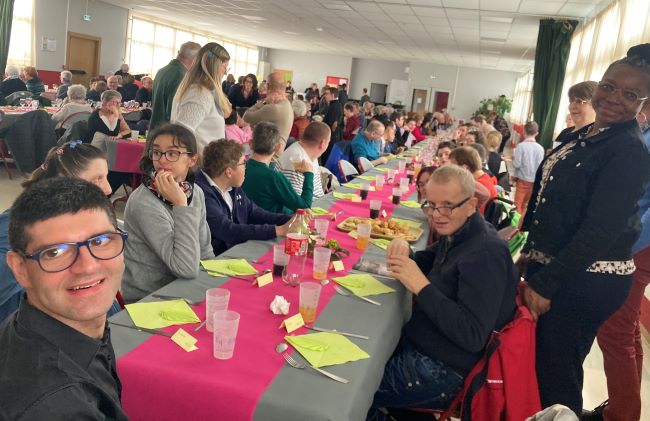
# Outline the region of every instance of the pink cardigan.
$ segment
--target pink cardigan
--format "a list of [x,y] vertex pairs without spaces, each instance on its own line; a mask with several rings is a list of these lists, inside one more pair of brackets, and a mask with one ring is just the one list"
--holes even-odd
[[226,139],[234,141],[240,144],[250,143],[249,142],[252,138],[252,131],[250,125],[247,125],[241,128],[235,124],[231,125],[225,125],[225,131]]

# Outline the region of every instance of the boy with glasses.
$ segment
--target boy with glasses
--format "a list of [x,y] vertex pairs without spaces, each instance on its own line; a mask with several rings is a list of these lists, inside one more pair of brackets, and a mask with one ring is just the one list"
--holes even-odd
[[425,250],[411,255],[408,243],[402,239],[393,240],[387,250],[387,265],[392,277],[400,281],[415,297],[412,316],[403,329],[401,343],[387,364],[368,419],[382,419],[383,415],[377,409],[383,407],[393,408],[416,407],[438,409],[446,409],[462,387],[465,377],[481,357],[492,331],[499,330],[513,318],[515,310],[515,293],[518,276],[506,244],[476,210],[477,200],[474,196],[475,183],[472,174],[466,169],[453,165],[437,169],[427,181],[425,211],[432,215],[433,225],[440,237],[436,243]]
[[105,317],[119,289],[124,267],[122,252],[127,235],[118,229],[113,207],[99,188],[83,180],[58,177],[38,183],[24,191],[12,206],[9,227],[10,250],[7,256],[7,262],[19,284],[26,290],[17,312],[0,327],[0,417],[8,419],[128,419],[120,407],[121,386],[115,367],[115,358]]

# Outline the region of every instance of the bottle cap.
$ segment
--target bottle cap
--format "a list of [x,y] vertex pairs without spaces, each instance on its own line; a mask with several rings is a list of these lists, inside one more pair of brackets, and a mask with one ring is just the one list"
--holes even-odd
[[304,210],[302,209],[297,209],[296,212],[297,215],[302,215],[304,214]]

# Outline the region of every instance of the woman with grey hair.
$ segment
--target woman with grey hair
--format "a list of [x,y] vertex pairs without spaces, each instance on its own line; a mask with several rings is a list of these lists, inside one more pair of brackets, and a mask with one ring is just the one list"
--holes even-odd
[[59,111],[52,115],[52,120],[60,125],[58,128],[68,129],[72,125],[73,121],[67,122],[66,120],[71,116],[75,114],[84,112],[90,114],[91,110],[91,106],[87,104],[85,99],[86,95],[86,88],[82,85],[76,84],[74,85],[70,85],[67,91],[67,103],[62,106]]
[[246,177],[242,187],[248,197],[260,207],[269,211],[279,213],[293,214],[297,209],[310,208],[312,203],[314,184],[314,175],[311,163],[305,160],[295,165],[295,170],[303,174],[304,178],[301,195],[298,195],[285,175],[281,172],[272,170],[269,166],[274,156],[283,145],[279,131],[275,124],[267,122],[260,122],[255,126],[251,143],[253,154],[246,164]]
[[6,78],[0,84],[0,94],[3,98],[13,93],[27,90],[25,83],[20,79],[20,71],[18,67],[14,66],[6,66]]
[[294,116],[293,124],[290,133],[289,137],[292,137],[297,140],[301,138],[303,133],[305,129],[309,123],[309,119],[306,117],[307,111],[307,105],[304,101],[300,100],[293,100],[291,104]]
[[68,90],[72,83],[72,72],[65,70],[60,73],[60,78],[61,84],[58,88],[56,96],[57,99],[65,99],[68,95]]
[[88,134],[87,138],[91,140],[93,145],[106,152],[105,140],[116,140],[130,134],[131,130],[121,114],[120,107],[122,97],[119,92],[112,90],[105,90],[101,96],[101,106],[92,113],[88,121]]

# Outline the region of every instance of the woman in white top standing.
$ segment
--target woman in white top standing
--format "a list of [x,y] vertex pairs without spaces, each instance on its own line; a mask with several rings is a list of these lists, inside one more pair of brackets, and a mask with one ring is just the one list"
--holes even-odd
[[197,141],[199,154],[210,141],[217,139],[225,138],[225,117],[229,116],[232,111],[231,105],[221,87],[221,81],[226,73],[230,57],[227,51],[217,43],[211,42],[201,48],[178,88],[173,99],[171,115],[171,122],[181,124],[193,132]]

